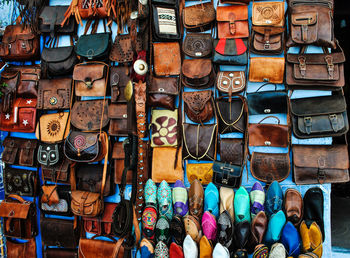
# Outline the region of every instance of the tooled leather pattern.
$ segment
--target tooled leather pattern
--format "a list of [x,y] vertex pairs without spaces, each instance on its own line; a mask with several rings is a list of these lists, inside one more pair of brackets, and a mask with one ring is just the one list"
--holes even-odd
[[137,125],[137,129],[138,137],[143,139],[146,135],[146,89],[146,85],[145,81],[143,84],[140,80],[140,82],[136,84],[134,88],[135,92],[136,112]]
[[231,163],[237,165],[242,165],[243,159],[243,141],[234,139],[221,139],[220,148],[220,153],[221,161]]
[[194,57],[204,57],[208,55],[212,52],[212,40],[211,35],[201,34],[203,33],[197,33],[199,34],[191,33],[193,34],[188,34],[185,39],[184,46],[184,52],[188,55]]
[[[132,40],[130,34],[125,34],[127,35],[117,35],[111,50],[110,57],[111,60],[114,61],[121,63],[129,62],[133,61],[134,55],[134,53],[132,47]],[[136,40],[136,52],[138,52],[142,50],[142,39],[139,35]]]

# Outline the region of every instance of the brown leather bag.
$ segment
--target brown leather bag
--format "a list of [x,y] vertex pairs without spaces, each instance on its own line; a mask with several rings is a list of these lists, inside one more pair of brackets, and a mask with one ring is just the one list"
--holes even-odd
[[85,63],[77,64],[74,68],[73,74],[73,78],[75,85],[75,92],[76,96],[105,96],[106,92],[108,76],[108,72],[109,68],[107,64],[100,62],[87,62]]
[[212,63],[210,59],[184,59],[182,66],[182,82],[185,86],[196,89],[202,89],[211,87],[215,81],[215,72]]
[[294,180],[296,184],[301,185],[306,184],[341,183],[349,181],[349,164],[348,147],[344,144],[336,144],[331,146],[321,145],[293,145],[292,149],[293,157],[293,166]]
[[3,219],[4,230],[3,232],[5,236],[18,238],[25,239],[31,239],[37,235],[37,222],[36,224],[37,217],[36,212],[35,203],[28,201],[26,201],[21,197],[17,195],[9,195],[0,204],[0,215]]
[[40,57],[40,38],[37,34],[32,31],[31,27],[21,24],[14,25],[10,25],[6,26],[0,45],[0,58],[5,61],[24,61],[35,60]]
[[7,164],[15,165],[17,164],[23,166],[34,166],[36,159],[36,152],[38,141],[34,139],[15,138],[13,137],[7,136],[3,142],[4,149],[2,155],[2,161]]
[[72,79],[68,78],[60,78],[58,79],[51,79],[49,80],[43,79],[39,81],[38,94],[37,109],[50,110],[55,109],[53,110],[62,109],[70,109],[71,92],[72,84]]
[[[132,62],[134,57],[134,51],[132,47],[132,36],[129,34],[125,34],[123,35],[118,35],[116,36],[113,44],[111,50],[109,57],[110,61],[121,63],[125,63]],[[139,34],[136,39],[136,46],[135,52],[138,52],[137,53],[143,49],[143,40]]]
[[[122,174],[123,174],[124,166],[125,154],[123,146],[123,142],[116,142],[113,147],[112,156],[113,161],[114,159],[114,180],[115,184],[121,184]],[[126,183],[128,184],[132,184],[132,171],[128,171],[126,179]]]
[[70,164],[69,160],[65,157],[63,157],[62,163],[58,163],[52,166],[47,166],[41,165],[43,180],[54,182],[58,181],[57,182],[65,184],[69,184],[69,178]]
[[224,163],[227,163],[239,166],[243,166],[244,156],[244,140],[239,138],[221,138],[220,141],[220,161]]
[[35,258],[37,257],[36,250],[37,252],[36,246],[36,242],[35,238],[31,238],[28,242],[22,243],[24,242],[16,242],[12,239],[11,238],[7,238],[6,240],[6,244],[7,258]]
[[114,136],[126,136],[130,133],[132,133],[136,131],[136,123],[130,121],[134,121],[136,120],[135,115],[135,111],[133,105],[133,103],[129,102],[127,103],[120,103],[110,104],[108,107],[108,116],[110,119],[110,123],[108,131],[109,135]]
[[124,257],[124,248],[122,244],[123,244],[124,238],[119,238],[118,242],[114,238],[108,237],[113,241],[96,240],[95,238],[100,236],[96,235],[91,238],[92,239],[81,238],[79,242],[79,247],[78,251],[79,253],[79,257],[91,258],[102,257],[109,257],[120,258]]
[[213,95],[211,90],[206,90],[204,91],[188,92],[184,92],[183,95],[184,106],[184,110],[189,119],[194,122],[202,124],[209,121],[214,115],[215,111],[214,110],[215,108],[213,102]]
[[194,58],[198,58],[209,57],[212,53],[213,46],[213,42],[212,35],[209,33],[187,33],[185,37],[184,41],[182,45],[182,51],[188,56]]
[[105,203],[103,214],[99,217],[89,218],[83,218],[84,224],[84,230],[89,233],[101,235],[113,235],[112,225],[113,219],[113,213],[117,205],[117,203]]
[[180,46],[178,42],[164,42],[160,43],[153,43],[153,59],[154,63],[153,68],[156,76],[163,76],[180,75],[181,67],[181,61]]
[[36,129],[36,138],[43,142],[48,143],[56,143],[60,142],[66,138],[69,134],[70,128],[69,112],[57,112],[59,113],[44,114],[40,116]]
[[244,5],[234,5],[230,6],[218,6],[216,16],[217,21],[218,37],[219,39],[224,38],[248,38],[249,36],[248,8],[248,6]]
[[166,78],[161,78],[153,77],[152,75],[150,84],[148,90],[148,103],[147,101],[148,106],[155,107],[160,107],[165,108],[170,110],[174,110],[175,108],[175,103],[176,97],[179,93],[179,79],[177,78],[172,77]]
[[20,82],[20,73],[17,71],[12,71],[5,68],[1,74],[0,82],[2,85],[6,85],[6,87],[1,87],[0,90],[1,94],[2,92],[1,103],[1,111],[4,112],[11,112],[11,109],[13,105],[14,100],[16,97],[17,91],[17,87]]
[[44,251],[44,258],[77,258],[78,256],[77,249],[73,249],[55,248],[51,248],[47,247]]
[[209,29],[212,24],[215,20],[215,9],[212,0],[210,2],[202,3],[190,6],[184,7],[183,10],[183,24],[185,28],[189,31],[203,31]]
[[116,66],[118,67],[112,66],[114,67],[110,67],[110,77],[109,82],[111,89],[111,101],[112,103],[121,102],[125,103],[127,101],[125,97],[125,90],[126,86],[130,80],[130,67],[124,66]]
[[158,148],[153,148],[152,161],[152,180],[158,184],[164,180],[170,183],[174,183],[178,180],[184,181],[184,174],[182,166],[182,149],[174,147],[162,147]]
[[216,86],[219,91],[223,93],[228,93],[229,97],[231,97],[232,93],[236,93],[240,92],[244,90],[246,86],[246,82],[245,73],[244,71],[221,71],[217,73],[216,82]]
[[267,82],[280,84],[283,83],[284,78],[285,62],[285,58],[265,57],[251,57],[250,60],[249,77],[249,81],[254,82]]

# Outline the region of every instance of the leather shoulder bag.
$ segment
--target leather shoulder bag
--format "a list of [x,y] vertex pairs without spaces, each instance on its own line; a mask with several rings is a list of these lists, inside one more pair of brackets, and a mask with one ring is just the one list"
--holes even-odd
[[35,204],[34,202],[26,201],[21,197],[17,195],[9,195],[0,204],[0,215],[3,219],[4,224],[4,230],[3,232],[5,236],[10,237],[25,239],[31,239],[37,235],[37,218]]
[[166,110],[159,110],[153,109],[151,113],[151,122],[150,126],[151,130],[151,147],[174,147],[178,145],[178,111],[176,108],[174,111]]
[[61,163],[56,163],[58,164],[48,166],[44,165],[41,166],[42,172],[43,180],[48,181],[54,182],[57,181],[58,183],[69,184],[70,184],[69,177],[70,166],[70,162],[65,156],[61,154],[60,156],[63,156],[62,159]]
[[17,93],[17,88],[20,82],[20,75],[19,71],[12,71],[6,68],[2,71],[1,75],[0,82],[2,85],[6,85],[6,87],[1,87],[0,90],[2,94],[1,101],[1,112],[11,112]]
[[[42,190],[42,193],[40,199],[40,209],[42,213],[46,214],[64,216],[72,216],[71,207],[70,209],[71,197],[71,189],[69,185],[59,185],[55,184],[57,185],[44,185],[43,184],[42,189],[45,189],[44,186],[49,186],[50,190],[48,191],[48,195]],[[52,195],[56,194],[57,192],[57,196],[59,198],[53,202],[55,203],[50,203],[52,200]],[[58,180],[59,176],[53,179],[54,182],[58,182]]]
[[213,62],[218,64],[235,65],[247,65],[248,61],[248,50],[247,45],[248,40],[239,38],[233,39],[222,38],[220,39],[215,39],[213,42]]
[[[109,60],[114,62],[123,63],[128,63],[133,61],[134,57],[134,53],[132,43],[132,36],[129,34],[126,34],[122,35],[117,35],[113,43],[109,57]],[[143,49],[143,40],[141,36],[142,35],[137,35],[135,48],[135,52],[139,52]]]
[[229,38],[248,38],[249,36],[248,8],[248,6],[244,5],[233,5],[229,6],[218,6],[216,14],[217,25],[218,39]]
[[208,185],[211,181],[212,183],[213,173],[213,163],[187,163],[186,161],[186,172],[187,178],[190,184],[195,180],[199,180],[202,185]]
[[285,64],[285,59],[277,57],[250,57],[249,77],[249,81],[254,82],[267,82],[280,84],[283,83],[284,78]]
[[203,91],[187,92],[183,92],[184,109],[185,113],[190,120],[196,123],[202,124],[209,121],[214,116],[215,110],[214,102],[213,98],[213,94],[211,90],[205,90]]
[[153,52],[154,74],[157,76],[175,76],[180,75],[181,67],[181,59],[180,46],[178,42],[162,42],[160,43],[153,43]]
[[209,57],[211,56],[213,47],[212,44],[213,41],[212,36],[210,33],[187,33],[185,37],[184,41],[182,45],[182,51],[188,56],[194,58],[198,58]]
[[19,169],[15,168],[5,167],[4,172],[4,182],[5,194],[8,195],[13,194],[23,196],[29,196],[33,197],[36,196],[38,187],[38,170],[27,170]]
[[135,115],[135,111],[134,102],[130,102],[126,103],[113,103],[108,106],[108,115],[110,119],[110,123],[108,133],[112,136],[126,136],[130,133],[132,133],[136,132],[136,124],[134,121],[136,120]]
[[148,106],[155,107],[160,107],[165,108],[171,110],[175,110],[175,102],[176,98],[179,94],[179,79],[172,77],[165,78],[159,77],[158,78],[152,76],[148,90]]
[[62,34],[68,34],[73,35],[75,34],[77,30],[77,26],[75,22],[73,17],[70,18],[67,23],[63,26],[60,25],[64,21],[65,17],[65,13],[68,8],[68,6],[45,6],[42,10],[39,16],[39,29],[41,33],[51,34],[49,35],[53,38],[55,35]]
[[243,162],[245,161],[245,145],[246,137],[242,138],[221,138],[219,142],[220,142],[220,146],[219,150],[220,154],[220,161],[224,163],[227,163],[239,166],[243,166]]
[[7,136],[3,142],[4,149],[2,153],[2,162],[12,165],[28,166],[30,167],[35,165],[36,161],[36,150],[38,145],[38,141],[34,139],[17,138],[9,136]]
[[122,244],[123,244],[124,238],[120,238],[117,242],[113,237],[108,237],[111,241],[100,240],[94,239],[100,236],[96,235],[89,239],[85,238],[81,238],[79,242],[79,246],[78,251],[79,255],[78,257],[92,258],[97,257],[102,255],[104,257],[111,257],[120,258],[124,257],[124,248]]
[[42,142],[49,143],[51,144],[60,142],[64,140],[68,136],[70,129],[70,116],[69,112],[58,112],[60,113],[45,114],[40,117],[37,125],[36,132],[36,137]]
[[169,41],[180,40],[181,38],[180,20],[178,7],[177,5],[173,6],[166,5],[162,4],[152,4],[152,36],[155,41]]
[[294,99],[290,99],[290,109],[292,121],[292,125],[294,134],[297,138],[331,137],[340,136],[348,132],[349,127],[345,100],[344,96],[337,94],[338,95],[308,98]]
[[37,257],[36,250],[37,252],[36,246],[36,242],[35,238],[30,239],[28,242],[17,242],[10,238],[6,238],[6,244],[7,258],[35,258]]
[[120,102],[121,103],[126,103],[127,101],[125,97],[125,89],[131,78],[130,77],[130,67],[126,66],[112,66],[111,68],[110,66],[109,84],[111,88],[111,102],[114,103]]
[[213,65],[210,59],[184,59],[182,66],[182,82],[185,86],[196,89],[205,89],[210,87],[214,85],[216,75],[214,70]]
[[105,203],[103,214],[99,217],[91,218],[83,218],[84,224],[84,230],[89,233],[100,235],[113,235],[112,226],[113,218],[112,220],[113,213],[117,205],[116,203]]
[[220,161],[214,161],[213,166],[213,183],[219,187],[238,188],[240,187],[242,178],[242,174],[244,167],[245,166],[239,166],[228,163],[218,162]]
[[72,79],[68,78],[61,78],[59,79],[54,79],[46,80],[48,79],[43,79],[39,81],[38,94],[37,109],[46,110],[69,109],[70,107],[71,94],[72,84]]
[[231,97],[233,93],[237,93],[242,91],[245,89],[246,85],[246,79],[245,72],[243,71],[219,71],[216,78],[216,86],[220,93],[228,93],[229,97]]
[[202,3],[190,6],[187,6],[183,8],[182,19],[183,17],[183,26],[189,31],[204,31],[209,29],[212,25],[215,20],[215,9],[212,0],[210,2]]

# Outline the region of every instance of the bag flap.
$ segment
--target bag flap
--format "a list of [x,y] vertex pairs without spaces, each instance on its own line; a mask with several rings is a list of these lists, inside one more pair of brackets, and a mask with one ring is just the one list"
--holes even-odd
[[291,21],[292,25],[300,26],[305,25],[309,26],[314,25],[317,23],[318,13],[316,12],[307,12],[303,13],[292,13],[291,16]]
[[231,22],[248,20],[248,6],[244,5],[236,5],[234,6],[218,6],[217,9],[216,18],[218,22]]
[[248,110],[250,115],[263,114],[287,113],[287,93],[284,91],[265,91],[261,92],[247,93]]
[[229,91],[231,87],[232,92],[242,91],[246,84],[245,73],[244,71],[220,71],[217,76],[217,80],[216,84],[219,91],[225,92],[229,92]]
[[[68,136],[70,128],[70,121],[68,121],[69,116],[69,112],[60,112],[58,113],[44,114],[40,116],[40,124],[38,123],[36,128],[35,135],[37,139],[39,139],[44,142],[51,142],[49,143],[59,142],[66,138]],[[39,134],[39,129],[41,134],[40,136]]]
[[293,157],[293,164],[298,167],[328,169],[349,169],[349,161],[348,150],[347,145],[343,144],[344,145],[293,145],[292,149]]
[[[70,90],[72,85],[72,79],[68,78],[58,78],[56,79],[41,79],[39,82],[38,91],[49,91],[53,93],[51,94],[56,94],[60,89],[60,91],[65,90]],[[64,100],[67,101],[69,104],[70,100],[69,100]]]
[[114,146],[113,147],[112,155],[112,159],[124,160],[125,158],[125,154],[123,146],[123,142],[115,142]]
[[116,245],[116,243],[114,242],[101,240],[80,238],[79,243],[79,256],[84,257],[97,257],[102,254],[103,254],[104,257],[113,257]]
[[152,77],[152,80],[150,84],[148,89],[148,93],[158,94],[177,95],[178,95],[179,91],[179,86],[178,88],[179,83],[178,78],[173,77],[161,78]]
[[25,219],[28,217],[31,203],[27,202],[23,203],[13,202],[2,201],[0,204],[0,217],[12,218],[21,219]]
[[90,205],[93,204],[100,199],[100,193],[95,193],[83,191],[75,190],[71,192],[71,195],[72,203],[78,206],[83,202],[85,207]]
[[90,63],[87,63],[83,64],[79,64],[74,67],[73,76],[73,80],[78,81],[86,82],[90,82],[92,83],[97,80],[103,79],[105,77],[107,70],[107,65],[105,64]]
[[54,25],[60,26],[63,21],[65,18],[65,13],[67,10],[69,6],[45,6],[39,16],[39,19],[41,19],[42,24],[47,25],[56,24]]
[[208,2],[200,4],[199,4],[186,7],[183,9],[183,16],[184,24],[187,26],[197,26],[202,24],[206,24],[210,23],[215,20],[215,9],[212,2]]
[[182,72],[185,77],[197,79],[198,78],[202,78],[206,76],[209,76],[213,68],[212,67],[212,63],[210,59],[184,59],[183,62],[182,68]]
[[[98,133],[88,133],[76,131],[71,131],[68,136],[66,140],[71,148],[77,152],[79,152],[96,145],[98,146]],[[96,152],[99,153],[99,150]]]
[[340,95],[335,95],[333,96],[325,96],[308,98],[294,99],[291,100],[291,113],[297,116],[322,115],[325,114],[330,114],[346,112],[346,104],[345,97]]
[[110,42],[111,34],[107,32],[103,33],[99,33],[86,35],[81,35],[78,40],[78,41],[75,46],[75,51],[78,55],[86,57],[91,58],[98,56],[108,51],[108,50],[110,46]]
[[220,39],[215,39],[214,42],[214,47],[216,52],[222,55],[229,56],[235,56],[244,54],[247,50],[247,39],[231,39],[224,38]]
[[[282,34],[284,32],[285,28],[283,27],[274,27],[256,26],[252,26],[252,30],[257,33],[262,34],[263,34],[262,37],[266,34],[266,35],[273,36],[278,34]],[[276,40],[280,41],[280,39],[278,37]],[[271,43],[275,43],[276,42],[269,42]],[[261,42],[266,42],[264,41],[263,41]],[[271,41],[271,37],[270,40]],[[256,38],[255,39],[256,41]]]
[[66,60],[70,57],[75,55],[74,50],[74,46],[64,46],[66,47],[48,48],[44,47],[42,51],[41,58],[43,61],[51,63],[60,62],[62,62]]
[[249,81],[254,82],[262,82],[279,83],[277,84],[283,83],[284,78],[285,64],[285,59],[277,57],[250,57],[249,77]]
[[252,12],[252,23],[253,25],[262,26],[284,26],[284,8],[285,4],[283,0],[282,2],[255,2],[253,3]]
[[217,109],[218,115],[227,126],[236,124],[242,117],[244,114],[244,105],[241,99],[239,98],[235,98],[230,100],[232,101],[230,103],[228,99],[226,99],[216,100],[217,105]]
[[110,104],[108,107],[108,117],[111,119],[128,119],[127,104]]
[[249,124],[248,128],[249,140],[249,146],[257,146],[278,147],[287,147],[289,144],[289,130],[288,125],[268,124]]
[[29,99],[17,98],[15,102],[14,106],[20,108],[36,108],[37,104],[37,99]]
[[23,140],[25,139],[10,137],[11,136],[7,136],[4,140],[3,143],[3,145],[6,149],[6,147],[11,148],[20,148],[22,144],[22,140]]
[[123,66],[120,66],[116,67],[110,67],[110,86],[113,87],[117,86],[118,87],[125,87],[128,82],[130,79],[130,68],[128,67]]
[[289,63],[296,64],[300,64],[300,59],[303,58],[307,69],[307,65],[323,65],[327,66],[326,56],[330,60],[332,64],[339,64],[344,63],[346,59],[343,51],[339,51],[341,52],[328,53],[328,54],[323,53],[319,54],[310,53],[298,54],[292,54],[288,53],[287,56],[287,62]]
[[[18,70],[6,69],[1,73],[1,78],[6,80],[10,80],[13,79],[19,75],[19,71]],[[19,79],[18,77],[17,80]]]
[[183,51],[186,55],[199,58],[201,57],[205,57],[211,54],[212,50],[213,43],[212,35],[209,33],[187,33],[182,46]]
[[183,99],[188,108],[192,110],[193,112],[197,114],[200,113],[201,109],[202,111],[207,103],[207,102],[211,101],[212,93],[212,91],[210,90],[205,90],[205,91],[185,92],[183,94]]
[[19,24],[17,25],[10,25],[6,26],[2,41],[2,43],[9,44],[14,42],[17,40],[33,40],[38,35],[35,35],[32,31],[29,26],[24,26],[23,24]]
[[237,177],[237,178],[241,177],[242,173],[242,167],[240,166],[230,164],[216,161],[213,164],[213,171],[216,173],[220,173],[225,171],[229,173],[230,177]]

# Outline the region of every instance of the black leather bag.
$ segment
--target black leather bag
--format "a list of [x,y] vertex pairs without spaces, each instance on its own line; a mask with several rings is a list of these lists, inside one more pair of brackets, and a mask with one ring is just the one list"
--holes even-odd
[[69,6],[45,6],[42,10],[39,16],[39,29],[41,33],[45,33],[47,34],[49,33],[51,37],[53,37],[58,34],[70,34],[72,35],[76,33],[77,29],[77,25],[72,16],[70,19],[63,25],[65,26],[61,26],[61,24],[65,18],[64,15],[67,10]]
[[294,135],[298,138],[332,137],[344,135],[348,131],[349,127],[347,113],[345,97],[342,95],[333,95],[331,96],[326,96],[309,98],[293,99],[290,100],[290,108]]
[[37,191],[37,171],[35,170],[26,170],[18,169],[7,167],[6,168],[5,166],[3,178],[4,176],[4,182],[5,194],[7,195],[14,194],[22,196],[28,196],[33,197],[36,195]]
[[70,196],[71,192],[71,187],[68,185],[56,185],[56,190],[59,198],[59,202],[55,204],[50,205],[47,203],[41,201],[41,198],[40,201],[40,209],[42,213],[63,216],[72,216],[72,213],[70,208],[71,198]]
[[245,167],[216,161],[213,164],[213,183],[218,186],[220,186],[232,188],[239,188],[241,184],[242,174],[243,168]]
[[62,150],[61,146],[58,144],[52,144],[40,143],[38,149],[38,153],[37,157],[38,161],[41,165],[47,166],[51,166],[55,165],[59,162],[60,158],[60,153]]

